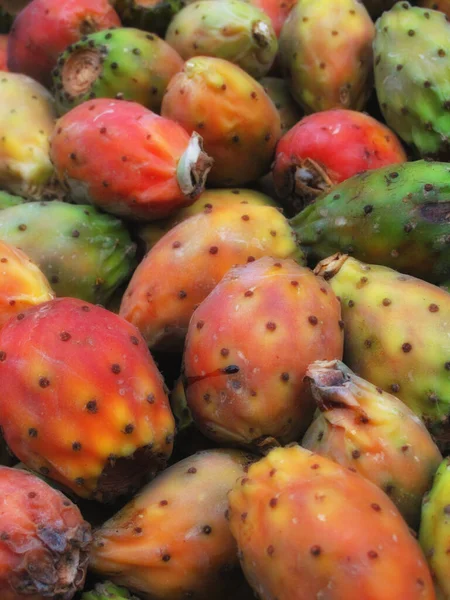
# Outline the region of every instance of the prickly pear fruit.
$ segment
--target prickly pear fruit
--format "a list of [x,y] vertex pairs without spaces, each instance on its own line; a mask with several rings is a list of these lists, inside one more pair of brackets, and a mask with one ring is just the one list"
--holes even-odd
[[53,169],[49,155],[49,137],[53,130],[56,116],[52,97],[47,90],[34,80],[26,76],[14,73],[0,72],[0,129],[2,133],[0,140],[0,186],[12,192],[32,198],[41,196],[50,180],[53,173]]
[[135,596],[131,595],[129,591],[122,587],[119,587],[109,581],[104,583],[100,583],[96,585],[94,591],[86,592],[82,595],[81,600],[140,600]]
[[129,277],[134,266],[134,258],[136,247],[123,223],[115,217],[101,213],[91,206],[78,206],[56,201],[50,202],[32,202],[10,207],[0,211],[0,239],[20,248],[38,265],[50,282],[57,296],[66,296],[79,298],[94,303],[105,303],[116,289]]
[[197,131],[202,135],[206,151],[214,160],[214,165],[209,176],[209,182],[217,186],[238,186],[252,181],[263,175],[269,170],[276,144],[281,135],[280,117],[276,108],[260,84],[239,67],[225,60],[209,57],[194,57],[186,62],[183,70],[172,78],[162,104],[162,115],[179,123],[189,132]]
[[290,94],[287,83],[283,79],[275,77],[265,77],[259,81],[279,112],[281,124],[281,131],[283,135],[293,127],[302,118],[302,112]]
[[302,246],[313,263],[339,251],[351,254],[358,259],[375,264],[381,264],[432,282],[440,282],[450,278],[450,231],[450,199],[449,168],[447,163],[433,163],[425,161],[417,161],[382,168],[358,175],[340,184],[297,215],[291,222],[299,237]]
[[407,157],[401,144],[395,134],[384,125],[368,115],[355,111],[339,109],[316,113],[305,117],[280,139],[277,146],[273,174],[277,194],[295,214],[320,195],[336,185],[360,172],[407,161]]
[[[292,260],[278,260],[268,256],[251,263],[231,269],[193,314],[187,334],[184,357],[187,402],[197,426],[205,435],[218,442],[253,447],[265,446],[271,438],[282,445],[296,440],[311,423],[314,408],[312,398],[304,379],[308,365],[315,360],[328,360],[342,357],[343,345],[339,303],[326,282],[315,278],[312,271],[297,264]],[[252,322],[251,330],[244,325]]]
[[38,305],[53,299],[54,295],[45,276],[23,251],[0,240],[0,330],[8,320],[8,319],[33,306]]
[[0,210],[21,204],[25,202],[23,198],[19,196],[13,195],[3,191],[0,191]]
[[9,37],[8,52],[8,66],[11,71],[22,73],[31,77],[47,87],[51,87],[51,72],[56,66],[58,56],[70,45],[75,43],[84,35],[113,27],[120,27],[120,19],[108,0],[34,0],[22,10],[15,20]]
[[373,60],[372,43],[375,33],[374,25],[363,4],[357,0],[299,0],[292,10],[284,25],[279,39],[281,63],[294,98],[308,113],[337,108],[362,109],[371,91],[371,77]]
[[164,466],[172,451],[174,428],[174,421],[160,375],[144,342],[136,328],[107,310],[76,299],[66,298],[53,300],[20,314],[0,330],[0,375],[4,389],[0,401],[0,422],[8,445],[16,456],[29,467],[61,483],[82,497],[106,501],[127,493]]
[[124,24],[125,25],[156,33],[163,37],[170,22],[176,13],[182,8],[184,4],[183,0],[115,0],[115,6]]
[[0,71],[8,71],[7,62],[7,52],[8,36],[6,35],[0,35]]
[[424,496],[420,529],[419,534],[419,540],[433,574],[438,596],[444,600],[450,598],[450,581],[448,576],[450,564],[450,556],[448,551],[450,540],[449,514],[450,510],[450,481],[449,477],[450,465],[450,457],[447,457],[441,464],[436,473],[431,491]]
[[385,267],[366,264],[344,255],[336,255],[319,263],[315,273],[326,278],[336,294],[341,299],[342,315],[345,326],[345,362],[357,375],[394,394],[422,418],[442,446],[449,442],[450,404],[450,338],[449,334],[450,312],[450,294],[436,286]]
[[0,552],[2,568],[0,578],[0,593],[2,600],[40,600],[46,598],[58,598],[71,600],[77,591],[83,587],[85,578],[92,535],[90,526],[83,518],[78,508],[67,498],[34,475],[19,469],[0,467]]
[[357,472],[377,485],[387,493],[411,527],[417,527],[420,519],[422,497],[431,486],[434,474],[442,460],[442,456],[423,423],[406,405],[395,397],[356,375],[340,361],[312,363],[305,374],[311,388],[312,395],[320,411],[302,440],[302,446]]
[[450,18],[450,0],[419,0],[417,3],[419,7],[435,10],[442,12]]
[[113,31],[102,31],[86,36],[78,43],[69,47],[58,59],[58,67],[53,78],[57,108],[60,115],[76,106],[92,98],[115,98],[138,102],[155,112],[159,112],[164,92],[171,77],[183,67],[183,59],[165,42],[155,35],[131,28],[120,28]]
[[431,576],[420,548],[395,506],[385,493],[371,482],[326,458],[314,454],[296,445],[286,448],[274,449],[264,458],[250,467],[246,476],[238,482],[229,494],[231,530],[238,544],[241,562],[246,578],[262,600],[310,600],[315,597],[330,600],[348,600],[357,597],[366,600],[435,600]]
[[296,0],[250,0],[251,4],[257,7],[270,17],[276,36],[279,37],[283,26],[289,14],[296,2]]
[[193,312],[214,288],[231,267],[268,255],[279,258],[293,258],[302,263],[303,259],[287,221],[275,207],[244,205],[238,204],[212,209],[191,217],[170,230],[151,250],[137,268],[124,295],[120,311],[121,316],[131,322],[140,330],[150,347],[171,348],[181,347]]
[[225,59],[237,65],[257,79],[266,75],[271,68],[278,50],[277,38],[270,19],[263,11],[241,0],[228,0],[220,3],[215,0],[203,0],[185,6],[172,20],[167,31],[165,39],[185,60],[197,56],[210,56]]
[[374,45],[375,61],[375,81],[378,100],[387,124],[406,142],[412,145],[420,156],[447,159],[450,155],[450,91],[448,74],[449,70],[448,56],[450,52],[450,25],[445,15],[439,12],[411,6],[408,2],[403,1],[398,3],[389,11],[384,13],[377,22]]
[[384,11],[391,9],[393,5],[398,1],[396,0],[363,0],[363,3],[372,17],[374,19],[378,18]]
[[59,119],[52,139],[51,156],[59,178],[69,186],[73,199],[78,202],[90,202],[113,214],[148,220],[167,217],[178,209],[193,203],[203,190],[212,161],[202,150],[202,138],[194,132],[191,136],[178,124],[159,116],[137,103],[104,99],[97,99],[81,104]]
[[107,575],[113,581],[149,598],[161,600],[175,600],[192,597],[201,600],[230,598],[234,587],[240,581],[236,546],[229,529],[226,513],[228,507],[227,494],[238,478],[244,475],[244,470],[253,459],[243,452],[231,450],[210,450],[195,454],[172,466],[139,492],[137,496],[116,515],[96,531],[91,558],[91,568],[100,575]]

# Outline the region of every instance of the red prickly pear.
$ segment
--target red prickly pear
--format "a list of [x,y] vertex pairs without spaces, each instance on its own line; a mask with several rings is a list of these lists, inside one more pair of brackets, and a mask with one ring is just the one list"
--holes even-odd
[[278,38],[280,34],[284,23],[288,17],[291,10],[296,3],[296,0],[250,0],[250,3],[257,7],[269,16],[272,22],[273,28]]
[[120,19],[108,0],[34,0],[20,12],[14,21],[9,38],[8,51],[8,66],[11,71],[26,74],[50,88],[52,79],[51,74],[57,63],[58,56],[70,45],[75,43],[84,35],[112,27],[121,27]]
[[343,357],[343,335],[340,323],[340,305],[327,283],[321,279],[315,280],[313,272],[291,260],[281,260],[265,257],[253,262],[230,270],[212,292],[193,314],[186,339],[184,361],[187,402],[197,426],[205,435],[218,442],[233,443],[249,447],[265,445],[269,437],[282,444],[294,441],[310,424],[314,410],[312,397],[304,379],[307,367],[313,361]]
[[173,450],[174,421],[161,377],[145,344],[136,328],[108,310],[75,299],[63,298],[50,301],[27,311],[10,320],[0,331],[0,376],[4,389],[0,399],[0,421],[6,442],[16,456],[30,468],[61,483],[82,497],[106,501],[133,490],[163,466]]
[[393,503],[386,494],[371,482],[326,458],[314,454],[297,445],[286,448],[276,448],[260,461],[250,466],[247,474],[235,486],[229,495],[231,530],[239,546],[241,564],[247,579],[261,600],[348,600],[356,598],[363,600],[435,600],[432,578],[419,545]]
[[360,172],[407,161],[407,156],[397,136],[384,125],[368,115],[356,111],[341,109],[336,109],[316,113],[305,117],[280,139],[277,146],[273,174],[277,195],[291,208],[297,213],[308,203],[325,191]]
[[0,71],[8,71],[7,62],[7,52],[8,36],[6,35],[0,35]]
[[149,220],[166,217],[178,209],[193,203],[203,190],[212,161],[202,150],[202,138],[197,134],[190,135],[179,125],[150,111],[138,103],[105,99],[96,99],[79,105],[58,120],[52,139],[51,157],[59,178],[69,186],[74,200],[81,203],[90,202],[113,214]]
[[71,600],[77,591],[83,587],[85,578],[92,535],[90,526],[83,518],[78,508],[60,492],[54,489],[35,475],[19,469],[0,467],[0,595],[3,600],[43,600],[47,598]]

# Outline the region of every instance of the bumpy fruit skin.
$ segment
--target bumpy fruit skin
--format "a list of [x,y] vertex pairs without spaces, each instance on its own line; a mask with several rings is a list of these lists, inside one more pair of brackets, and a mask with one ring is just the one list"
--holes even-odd
[[360,600],[435,600],[433,583],[420,547],[390,499],[373,483],[333,462],[298,446],[273,450],[264,458],[250,467],[245,478],[238,482],[229,494],[231,530],[239,547],[242,566],[247,579],[262,600],[308,600],[321,597],[328,600],[349,600],[355,597],[355,589]]
[[2,600],[42,600],[46,598],[60,598],[64,600],[71,600],[77,591],[83,587],[85,578],[92,535],[90,526],[83,518],[78,508],[60,492],[53,489],[33,474],[17,469],[0,466],[0,528],[2,532],[0,543],[0,558],[2,567],[0,574],[0,592]]
[[128,277],[133,269],[136,247],[123,223],[115,217],[101,213],[91,206],[78,206],[57,201],[24,203],[0,210],[0,239],[20,248],[36,263],[48,279],[57,296],[65,296],[78,298],[94,303],[104,303]]
[[374,19],[378,18],[383,12],[388,10],[392,8],[397,1],[398,0],[363,0],[363,3],[366,7],[369,13],[372,17]]
[[448,80],[450,45],[450,25],[446,16],[440,12],[411,6],[408,2],[399,2],[389,11],[384,13],[377,22],[374,45],[375,63],[375,79],[378,101],[387,124],[406,142],[411,145],[420,156],[447,159],[450,155],[450,103],[449,99],[450,91]]
[[283,79],[275,77],[265,77],[259,81],[279,112],[280,115],[281,129],[283,135],[292,128],[295,124],[299,122],[302,116],[302,112],[290,93],[287,83]]
[[114,0],[115,6],[124,24],[129,27],[136,27],[142,30],[153,32],[163,37],[171,20],[183,6],[183,0]]
[[345,108],[359,110],[363,108],[371,91],[371,77],[373,60],[372,43],[375,33],[374,25],[362,3],[357,0],[299,0],[292,10],[284,25],[279,39],[281,63],[293,96],[308,113],[337,108]]
[[14,73],[0,72],[0,129],[2,133],[0,140],[0,186],[8,191],[32,198],[41,196],[49,183],[53,173],[53,169],[49,155],[49,137],[53,131],[56,115],[52,97],[44,87],[29,77]]
[[292,260],[278,260],[268,256],[251,263],[231,269],[193,314],[186,339],[184,358],[184,372],[186,379],[186,399],[196,424],[205,435],[218,442],[237,444],[248,447],[263,447],[272,441],[283,444],[296,440],[311,423],[314,407],[310,391],[304,380],[307,367],[314,360],[342,359],[343,335],[340,323],[340,304],[326,282]]
[[8,52],[8,66],[11,71],[26,74],[47,87],[51,87],[51,72],[55,68],[59,54],[65,50],[68,46],[76,42],[84,35],[112,27],[120,27],[120,18],[107,0],[35,0],[22,10],[15,20],[9,37]]
[[10,194],[4,191],[0,191],[0,210],[21,204],[25,202],[25,201],[22,197]]
[[360,172],[407,161],[406,153],[396,135],[384,125],[368,115],[356,111],[341,109],[336,109],[316,113],[305,117],[280,139],[277,146],[273,174],[277,195],[295,214],[325,191]]
[[139,600],[136,596],[132,596],[130,592],[123,587],[119,587],[110,582],[104,582],[96,585],[93,591],[83,593],[81,600]]
[[450,294],[436,286],[385,267],[366,264],[344,255],[336,255],[318,264],[316,273],[326,278],[341,301],[345,335],[345,362],[355,373],[379,387],[394,394],[421,417],[435,435],[439,444],[444,448],[450,441],[449,425],[450,419],[450,338],[449,333],[450,311]]
[[302,263],[303,257],[287,221],[275,207],[243,205],[238,204],[206,210],[183,221],[161,238],[138,266],[124,295],[120,311],[120,315],[132,323],[140,330],[150,347],[173,349],[181,347],[193,312],[214,288],[231,267],[268,255],[279,258],[293,258]]
[[171,77],[183,67],[183,60],[175,50],[157,36],[132,28],[119,28],[112,31],[103,31],[88,35],[61,54],[58,60],[58,68],[53,78],[53,84],[58,112],[63,114],[75,106],[93,98],[117,98],[137,102],[155,112],[159,112],[164,92]]
[[244,475],[244,470],[253,459],[241,451],[211,450],[198,453],[179,462],[168,469],[147,486],[127,505],[116,515],[95,532],[90,566],[99,575],[107,575],[114,582],[128,587],[142,598],[156,600],[175,600],[191,597],[201,600],[217,599],[224,600],[233,597],[232,592],[240,581],[236,544],[230,532],[226,516],[228,505],[227,494],[238,478]]
[[450,220],[450,192],[448,164],[417,161],[382,168],[355,176],[338,185],[296,216],[291,222],[308,257],[313,264],[339,251],[351,254],[356,258],[370,263],[384,265],[429,281],[439,283],[450,278],[449,226]]
[[26,254],[17,248],[0,240],[0,330],[12,315],[16,315],[29,308],[43,303],[55,297],[45,276]]
[[178,124],[159,116],[137,103],[104,99],[96,99],[79,105],[58,120],[52,140],[51,157],[59,178],[68,185],[73,199],[79,203],[90,202],[113,214],[147,220],[167,217],[178,209],[190,204],[201,194],[212,162],[202,151],[202,140],[196,133],[191,136]]
[[0,35],[0,71],[8,71],[7,62],[7,52],[8,36],[6,35]]
[[209,176],[209,182],[217,187],[242,185],[255,180],[269,170],[276,144],[281,135],[280,117],[276,108],[260,84],[239,67],[225,60],[209,57],[194,57],[186,62],[183,70],[172,78],[162,104],[162,115],[179,123],[189,132],[196,131],[203,137],[206,152],[214,159],[214,165]]
[[31,309],[11,320],[0,330],[0,375],[5,389],[0,401],[0,422],[8,445],[16,456],[29,467],[63,484],[81,497],[107,501],[133,490],[163,466],[172,453],[174,422],[161,376],[142,338],[134,327],[109,311],[76,299],[65,298],[51,301]]
[[428,9],[437,10],[443,12],[446,16],[450,17],[450,0],[421,0],[417,2],[418,6]]
[[201,0],[185,7],[172,19],[166,34],[165,40],[186,60],[195,56],[210,56],[225,59],[237,65],[257,79],[266,75],[271,68],[278,50],[277,38],[270,19],[263,11],[241,0],[229,0],[217,3],[217,0]]
[[422,497],[431,487],[434,474],[442,460],[442,456],[423,423],[406,405],[395,397],[356,375],[340,361],[312,363],[305,374],[311,388],[312,395],[320,411],[303,438],[301,446],[354,470],[377,485],[387,493],[409,525],[417,529],[420,519]]
[[279,37],[283,26],[292,9],[296,2],[296,0],[250,0],[251,4],[257,7],[269,16],[272,22],[273,27],[277,37]]

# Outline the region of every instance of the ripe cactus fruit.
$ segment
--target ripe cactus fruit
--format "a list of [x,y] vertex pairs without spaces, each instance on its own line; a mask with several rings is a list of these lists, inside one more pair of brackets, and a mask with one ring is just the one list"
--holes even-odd
[[2,133],[0,140],[0,186],[8,191],[32,198],[41,196],[50,182],[53,170],[49,155],[49,137],[53,130],[56,116],[52,97],[47,90],[34,80],[26,76],[14,73],[0,72],[0,129]]
[[187,402],[198,428],[207,436],[220,443],[233,443],[252,448],[263,446],[274,441],[281,444],[292,442],[310,426],[314,409],[311,394],[304,380],[307,367],[312,361],[342,358],[343,344],[339,302],[325,281],[320,278],[315,279],[312,271],[290,260],[280,260],[269,257],[264,257],[256,261],[230,270],[194,313],[190,322],[185,346],[184,363]]
[[162,104],[162,115],[179,123],[189,132],[197,131],[202,135],[206,151],[214,160],[214,165],[209,176],[209,182],[217,187],[242,185],[257,179],[269,170],[276,144],[281,135],[280,118],[277,110],[261,85],[239,67],[223,59],[208,57],[194,57],[186,62],[183,70],[172,78]]
[[0,240],[0,329],[12,316],[16,315],[29,308],[43,303],[55,297],[46,278],[40,270],[23,251]]
[[296,213],[324,192],[328,192],[334,186],[362,171],[377,169],[388,165],[407,162],[407,157],[401,144],[395,134],[384,125],[368,115],[356,111],[341,109],[334,109],[313,114],[305,117],[280,139],[277,146],[273,174],[274,181],[278,197],[282,199],[285,205]]
[[449,226],[450,220],[450,201],[449,168],[447,163],[433,163],[425,161],[417,161],[382,168],[355,176],[340,184],[297,215],[291,222],[308,257],[314,262],[325,258],[338,251],[349,253],[356,258],[370,263],[384,265],[432,282],[441,282],[450,278]]
[[311,388],[312,395],[320,411],[302,440],[302,446],[357,472],[377,485],[387,493],[409,525],[415,528],[419,525],[422,498],[431,486],[434,474],[442,460],[442,456],[423,423],[404,403],[356,375],[340,361],[314,362],[305,373]]
[[373,61],[372,44],[375,33],[374,25],[363,4],[357,0],[299,0],[292,10],[284,25],[279,39],[281,63],[294,98],[308,113],[337,108],[362,109],[371,91],[371,77]]
[[115,7],[125,25],[156,33],[161,36],[164,36],[170,21],[183,6],[183,0],[114,0]]
[[0,577],[0,592],[2,600],[10,600],[56,598],[71,600],[84,583],[91,540],[91,527],[83,518],[78,508],[60,492],[55,490],[33,474],[17,469],[0,466],[0,553],[2,567]]
[[49,281],[57,296],[65,296],[78,298],[95,303],[105,303],[113,293],[128,277],[133,269],[136,247],[123,223],[115,217],[101,213],[91,206],[78,206],[57,201],[24,203],[0,210],[0,239],[20,248],[38,265]]
[[357,597],[366,600],[435,600],[433,582],[420,548],[396,508],[386,494],[371,482],[326,458],[316,455],[297,445],[274,449],[264,458],[250,467],[245,477],[238,482],[229,494],[231,530],[238,544],[242,566],[247,579],[262,600],[308,600],[321,597],[328,600],[348,600]]
[[0,400],[0,422],[8,445],[16,456],[29,467],[63,484],[81,497],[107,501],[131,491],[164,466],[172,451],[174,431],[174,422],[161,377],[145,344],[136,328],[108,310],[75,299],[65,298],[50,301],[20,314],[0,330],[0,375],[5,389]]
[[171,77],[183,67],[183,61],[176,51],[156,35],[130,28],[120,28],[113,31],[103,31],[85,36],[76,44],[71,46],[59,56],[57,71],[53,78],[53,85],[59,114],[63,114],[75,106],[93,98],[117,98],[137,102],[158,113],[160,109],[163,95]]
[[8,66],[11,71],[22,73],[31,77],[47,87],[51,87],[51,74],[56,65],[59,54],[65,50],[68,46],[78,41],[82,36],[96,31],[120,26],[120,19],[108,0],[33,0],[29,5],[25,7],[15,19],[9,38],[8,51]]
[[201,600],[215,599],[222,600],[230,598],[240,579],[236,547],[227,522],[226,513],[228,507],[227,494],[252,460],[247,454],[234,450],[211,450],[198,453],[179,462],[166,470],[147,486],[124,508],[95,532],[90,566],[97,574],[106,575],[116,583],[126,586],[143,597],[161,600],[175,600],[192,597]]
[[296,2],[296,0],[250,0],[251,4],[257,7],[269,16],[272,22],[273,27],[277,37],[280,35],[283,25]]
[[6,35],[0,35],[0,71],[8,71],[7,62],[7,52],[8,36]]
[[80,105],[59,119],[52,140],[51,155],[58,177],[69,186],[72,198],[79,203],[89,202],[115,215],[147,220],[167,217],[178,209],[190,204],[202,193],[212,161],[202,150],[202,138],[194,132],[191,136],[178,124],[159,116],[137,103],[104,99],[96,99]]
[[81,600],[140,600],[135,596],[131,595],[129,591],[122,587],[119,587],[109,581],[104,583],[100,583],[96,585],[93,591],[86,592],[82,595]]
[[212,209],[191,217],[171,229],[151,250],[137,268],[124,295],[120,311],[120,315],[132,323],[140,330],[150,347],[175,348],[182,346],[192,314],[196,308],[214,288],[231,267],[268,255],[280,258],[293,258],[303,263],[303,254],[299,250],[287,221],[275,207],[238,204]]
[[281,124],[281,131],[283,135],[293,127],[301,119],[302,115],[301,110],[293,99],[289,91],[287,83],[283,79],[275,77],[265,77],[259,81],[279,112]]
[[165,40],[186,60],[195,56],[210,56],[225,59],[239,66],[256,79],[263,77],[271,68],[278,50],[277,38],[270,19],[263,11],[242,0],[228,0],[221,2],[214,0],[201,0],[185,7],[172,19],[166,34]]
[[406,142],[412,145],[420,156],[447,159],[450,155],[450,88],[448,82],[450,43],[450,25],[445,15],[437,11],[412,6],[404,1],[398,3],[377,21],[374,46],[375,60],[375,80],[378,99],[382,111],[388,125]]
[[21,204],[25,202],[23,198],[19,196],[13,195],[3,191],[0,191],[0,210]]
[[393,393],[418,415],[435,435],[439,444],[443,447],[448,444],[450,416],[450,339],[449,332],[450,312],[450,294],[436,286],[385,267],[365,264],[344,255],[336,255],[319,263],[316,269],[317,274],[326,278],[336,294],[341,300],[342,316],[345,326],[345,363],[358,375],[385,390]]
[[418,5],[423,8],[435,10],[443,12],[446,16],[450,17],[450,0],[419,0]]

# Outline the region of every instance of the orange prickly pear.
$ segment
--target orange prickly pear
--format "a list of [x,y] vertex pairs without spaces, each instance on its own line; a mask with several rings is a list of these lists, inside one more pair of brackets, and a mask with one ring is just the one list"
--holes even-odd
[[250,466],[247,475],[237,483],[229,495],[231,530],[239,547],[241,563],[247,579],[261,600],[307,600],[322,598],[328,600],[350,600],[356,597],[361,600],[435,600],[432,578],[419,545],[395,506],[386,494],[371,482],[326,458],[316,455],[296,444],[290,447],[273,449],[265,458]]

